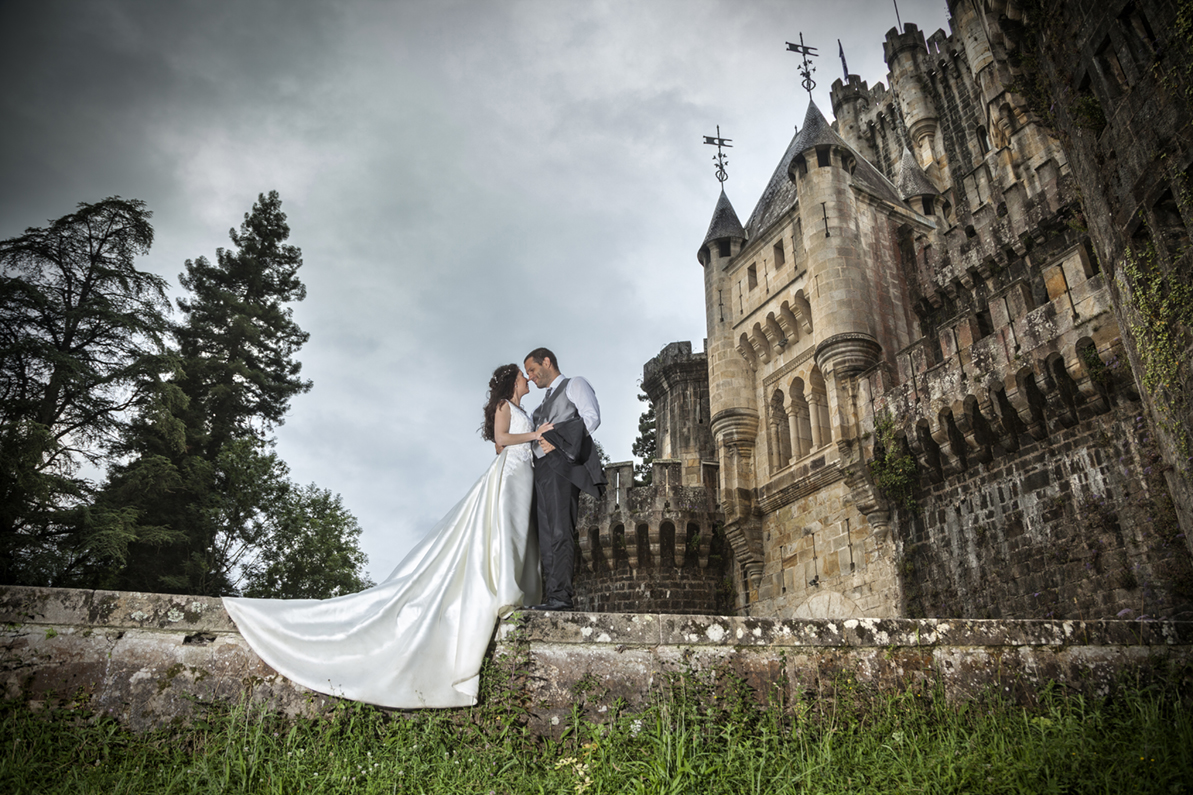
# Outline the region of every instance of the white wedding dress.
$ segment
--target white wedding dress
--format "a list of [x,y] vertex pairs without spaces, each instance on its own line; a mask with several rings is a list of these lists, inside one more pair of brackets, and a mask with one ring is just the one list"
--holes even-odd
[[[286,600],[225,598],[223,602],[242,635],[265,662],[294,682],[323,693],[387,707],[406,708],[470,706],[476,703],[481,665],[498,617],[539,601],[541,588],[537,542],[529,524],[533,483],[530,444],[507,446],[468,493],[379,585],[359,593],[325,600]],[[531,432],[531,420],[520,408],[511,405],[510,434]]]

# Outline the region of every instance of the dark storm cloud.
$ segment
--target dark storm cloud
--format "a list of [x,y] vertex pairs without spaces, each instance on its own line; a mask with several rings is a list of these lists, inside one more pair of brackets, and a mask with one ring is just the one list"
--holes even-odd
[[[312,339],[299,355],[315,390],[296,399],[277,443],[295,478],[338,491],[362,522],[373,577],[385,576],[401,555],[464,491],[493,455],[476,433],[488,374],[544,343],[558,351],[566,373],[586,375],[596,387],[605,417],[598,437],[615,460],[628,458],[642,406],[635,397],[643,363],[669,341],[704,338],[702,274],[694,257],[719,190],[701,136],[720,126],[734,141],[727,190],[744,221],[807,107],[786,42],[800,35],[819,46],[817,103],[830,114],[827,88],[839,73],[835,38],[842,38],[852,69],[873,84],[886,78],[880,44],[895,15],[889,3],[689,2],[266,2],[53,1],[0,6],[0,236],[8,237],[112,193],[145,199],[153,210],[158,242],[141,265],[175,281],[185,259],[213,255],[261,191],[279,189],[303,262],[308,298],[294,313]],[[902,16],[930,31],[945,23],[944,2],[908,2]]]

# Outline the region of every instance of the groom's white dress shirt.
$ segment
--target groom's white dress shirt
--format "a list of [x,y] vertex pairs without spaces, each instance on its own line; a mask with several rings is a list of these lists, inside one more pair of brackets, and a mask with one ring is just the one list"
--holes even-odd
[[[575,406],[579,415],[582,419],[590,436],[594,434],[600,423],[600,408],[594,391],[588,381],[582,377],[570,377],[565,393],[567,397]],[[552,392],[565,377],[561,374],[549,385],[548,390]]]

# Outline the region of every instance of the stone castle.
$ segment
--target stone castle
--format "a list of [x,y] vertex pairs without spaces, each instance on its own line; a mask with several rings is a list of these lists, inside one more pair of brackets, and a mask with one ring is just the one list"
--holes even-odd
[[704,353],[675,342],[645,366],[643,388],[656,407],[658,448],[651,485],[634,487],[631,463],[610,466],[608,495],[582,505],[578,547],[577,606],[594,611],[722,612],[783,618],[890,617],[1039,618],[1190,617],[1193,613],[1190,465],[1189,328],[1193,315],[1189,235],[1193,214],[1193,14],[1187,2],[949,0],[950,30],[926,36],[912,23],[886,36],[887,82],[872,86],[855,74],[832,83],[832,124],[813,102],[744,226],[723,190],[696,256],[704,276],[707,330]]

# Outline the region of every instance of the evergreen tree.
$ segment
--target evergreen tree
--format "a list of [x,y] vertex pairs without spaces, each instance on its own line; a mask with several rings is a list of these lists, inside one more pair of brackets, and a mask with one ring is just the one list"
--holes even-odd
[[647,403],[647,409],[640,415],[639,424],[639,434],[633,443],[632,450],[633,455],[642,459],[642,464],[635,464],[635,479],[639,485],[651,485],[653,474],[652,464],[657,454],[657,424],[653,402],[644,394],[639,394],[637,399]]
[[160,364],[168,306],[163,278],[136,269],[133,258],[148,252],[153,240],[151,214],[142,201],[112,197],[94,204],[80,203],[77,212],[0,244],[0,582],[67,586],[112,561],[123,561],[129,542],[156,540],[151,528],[137,527],[134,512],[97,510],[88,505],[95,488],[80,473],[82,465],[100,466],[127,422],[127,410],[143,397],[142,387]]
[[260,197],[238,230],[228,232],[237,251],[217,249],[217,265],[202,257],[185,263],[186,271],[179,279],[193,297],[177,301],[185,320],[175,331],[184,370],[182,389],[191,401],[190,412],[204,419],[205,438],[198,440],[207,456],[214,457],[229,439],[251,435],[262,437],[283,421],[292,397],[310,390],[311,382],[299,379],[301,365],[293,357],[310,336],[294,322],[289,303],[304,300],[306,291],[297,273],[302,263],[300,248],[286,244],[290,231],[276,190]]
[[310,390],[311,382],[300,379],[301,364],[293,358],[309,335],[294,322],[289,304],[306,296],[297,272],[302,263],[300,249],[286,243],[290,232],[277,192],[261,195],[239,229],[229,231],[235,250],[218,249],[215,265],[203,257],[187,262],[180,280],[191,296],[177,301],[184,320],[172,329],[178,344],[176,372],[157,382],[125,447],[132,462],[114,470],[104,495],[105,503],[136,507],[142,525],[175,532],[173,543],[137,544],[130,551],[130,562],[112,583],[124,589],[213,594],[233,592],[236,568],[247,553],[265,541],[261,513],[276,503],[276,492],[285,487],[283,464],[262,450],[263,440],[283,421],[292,396]]

